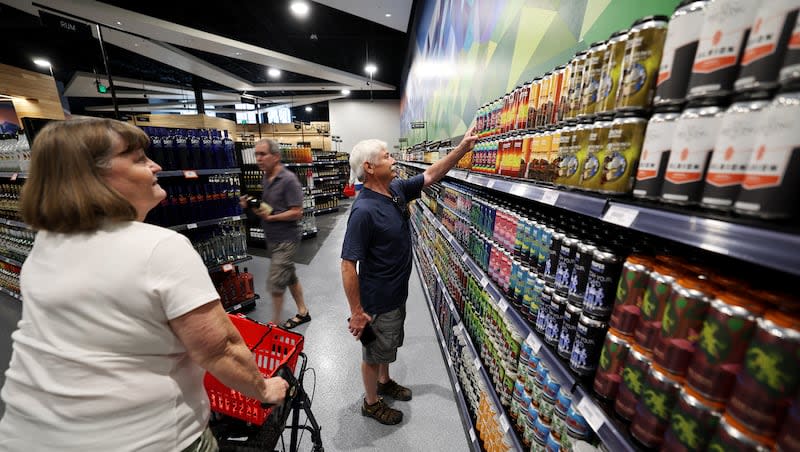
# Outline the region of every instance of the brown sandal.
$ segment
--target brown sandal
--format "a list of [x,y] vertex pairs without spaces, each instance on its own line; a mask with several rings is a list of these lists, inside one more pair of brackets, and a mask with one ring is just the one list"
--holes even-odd
[[361,410],[362,416],[370,417],[385,425],[395,425],[401,422],[404,414],[399,410],[393,409],[386,405],[382,398],[379,398],[375,404],[370,405],[364,400]]
[[382,383],[378,382],[377,391],[378,395],[385,395],[400,401],[408,401],[412,399],[412,391],[408,388],[400,385],[395,381],[390,379],[387,383]]
[[293,317],[284,322],[282,326],[285,329],[292,329],[300,325],[309,322],[311,319],[310,314],[308,311],[305,315],[297,314]]

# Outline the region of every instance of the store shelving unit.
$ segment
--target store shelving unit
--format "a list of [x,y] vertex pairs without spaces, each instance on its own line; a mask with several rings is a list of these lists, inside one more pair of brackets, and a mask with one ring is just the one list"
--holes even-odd
[[0,224],[3,224],[20,228],[30,229],[30,227],[25,223],[18,221],[2,218],[0,218]]
[[210,226],[219,224],[228,221],[234,221],[243,220],[247,218],[246,214],[235,216],[229,216],[213,219],[178,225],[171,226],[168,228],[176,231],[180,231],[196,229],[202,227]]
[[[535,183],[461,170],[450,170],[447,177],[477,186],[531,200],[559,208],[569,212],[577,213],[634,230],[677,241],[692,246],[795,275],[800,275],[800,235],[751,225],[703,216],[701,212],[689,213],[639,205],[622,199],[609,198],[573,191],[564,191],[542,186]],[[429,164],[406,162],[398,162],[404,165],[425,170]]]
[[252,260],[252,256],[247,256],[232,260],[231,261],[213,265],[208,267],[209,272],[211,273],[219,271],[229,271],[233,270],[233,266],[246,261]]
[[249,299],[237,304],[227,308],[224,310],[229,313],[236,313],[246,311],[254,307],[258,299],[260,299],[260,296],[256,294],[254,298]]
[[28,177],[28,173],[24,171],[15,172],[1,171],[0,174],[0,178],[8,178],[13,181],[13,180],[20,179],[25,179]]
[[23,263],[4,255],[0,255],[0,261],[4,262],[21,267]]
[[240,174],[242,172],[241,168],[227,168],[225,169],[210,169],[188,170],[164,171],[157,173],[157,177],[184,177],[191,178],[192,176],[211,175]]

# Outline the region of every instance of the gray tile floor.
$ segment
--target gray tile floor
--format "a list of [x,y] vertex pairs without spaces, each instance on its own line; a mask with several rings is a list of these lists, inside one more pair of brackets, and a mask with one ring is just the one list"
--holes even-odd
[[[412,389],[414,396],[411,402],[389,402],[393,406],[404,411],[404,420],[399,426],[384,426],[360,415],[360,408],[363,392],[360,371],[360,346],[347,331],[346,322],[349,312],[341,284],[339,256],[347,218],[346,212],[326,216],[324,221],[332,223],[328,236],[310,240],[319,240],[317,253],[309,265],[297,264],[298,275],[303,286],[312,321],[297,328],[305,337],[305,352],[309,358],[309,366],[316,370],[316,386],[312,372],[307,373],[305,386],[310,396],[314,390],[312,411],[322,428],[322,439],[326,451],[384,450],[399,451],[464,451],[469,449],[452,388],[436,338],[433,325],[416,271],[412,272],[410,284],[405,344],[399,353],[398,361],[389,368],[393,378]],[[5,372],[10,354],[9,336],[21,312],[18,301],[0,295],[0,371]],[[264,292],[269,259],[256,256],[247,265],[254,277],[257,291],[262,297],[257,307],[247,315],[257,320],[268,321],[271,316],[270,299]],[[295,307],[287,291],[283,319],[295,314]],[[310,436],[306,433],[300,445],[302,451],[311,450]],[[284,435],[288,447],[289,434]]]

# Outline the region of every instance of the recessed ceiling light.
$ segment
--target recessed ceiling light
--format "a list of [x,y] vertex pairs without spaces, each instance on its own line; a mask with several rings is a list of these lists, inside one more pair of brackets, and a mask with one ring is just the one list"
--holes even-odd
[[239,56],[243,53],[239,52],[235,52],[236,57],[237,56]]
[[341,93],[346,96],[350,94],[352,92],[348,89],[344,89],[340,91],[342,92]]
[[123,24],[119,21],[116,21],[116,25],[121,25]]
[[311,112],[313,110],[311,106],[306,106],[305,109],[306,112]]
[[298,17],[305,17],[309,12],[310,8],[308,3],[304,1],[293,1],[290,6],[291,11]]
[[377,71],[377,67],[376,65],[372,63],[368,63],[365,67],[365,71],[369,74],[371,75],[375,73]]
[[392,14],[391,13],[387,13],[386,12],[385,17],[392,17]]
[[275,78],[279,77],[281,75],[281,71],[278,69],[274,68],[270,68],[267,72],[270,77]]
[[34,64],[41,67],[50,67],[51,65],[51,63],[47,60],[39,58],[37,58],[33,60]]

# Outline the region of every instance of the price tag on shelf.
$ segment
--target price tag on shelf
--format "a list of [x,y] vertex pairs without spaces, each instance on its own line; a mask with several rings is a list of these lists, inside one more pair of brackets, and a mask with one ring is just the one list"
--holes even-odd
[[479,369],[481,368],[481,362],[479,357],[476,357],[474,361],[475,367]]
[[597,405],[593,403],[589,397],[585,397],[577,404],[577,408],[580,413],[586,420],[592,429],[597,433],[604,423],[604,417]]
[[183,173],[185,178],[188,179],[196,179],[199,177],[196,171],[194,170],[184,170]]
[[196,229],[198,227],[196,223],[190,223],[192,224],[187,224],[187,229],[192,230],[192,229]]
[[234,271],[234,267],[233,264],[227,263],[229,264],[224,264],[222,267],[222,271],[225,272],[229,272]]
[[510,192],[511,194],[516,196],[523,197],[526,191],[526,187],[523,185],[519,183],[514,183],[511,188]]
[[466,254],[463,254],[462,257],[462,261],[465,262],[467,261],[468,257]]
[[505,415],[501,415],[499,418],[500,425],[503,432],[507,432],[509,430],[510,426],[508,421]]
[[233,305],[232,311],[235,311],[241,309],[242,305],[243,304],[238,304],[234,306]]
[[534,354],[537,355],[542,347],[542,343],[538,337],[531,331],[526,339],[526,341],[531,348]]
[[508,308],[508,304],[504,299],[500,299],[498,302],[498,307],[501,312],[504,313],[506,312]]
[[[461,392],[461,389],[460,384],[457,383],[455,386],[456,386],[456,392],[459,393]],[[452,364],[451,362],[451,366],[452,368]]]
[[489,281],[487,277],[487,276],[484,275],[481,280],[480,282],[480,286],[485,289],[487,286]]
[[540,201],[545,204],[551,205],[551,206],[555,205],[557,201],[559,196],[559,192],[554,190],[544,190],[541,197]]
[[18,177],[18,173],[14,173],[10,176],[10,180],[12,181],[16,181]]
[[475,432],[473,428],[470,428],[469,433],[470,441],[474,443],[474,441],[475,443],[477,438]]
[[442,341],[440,341],[441,348],[446,351],[447,351],[447,347],[443,339]]
[[616,205],[611,205],[604,215],[602,219],[607,222],[625,227],[630,227],[633,223],[638,215],[639,211],[633,208],[628,208]]
[[487,188],[492,189],[494,188],[496,181],[495,179],[489,179],[488,183],[486,185]]

